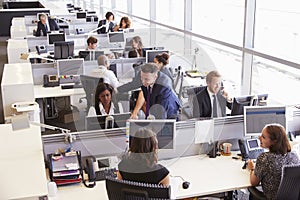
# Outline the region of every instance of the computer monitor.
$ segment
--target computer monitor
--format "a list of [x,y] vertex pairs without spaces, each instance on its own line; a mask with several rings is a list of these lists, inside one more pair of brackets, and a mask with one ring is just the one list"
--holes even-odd
[[56,42],[64,42],[65,40],[65,33],[48,33],[47,36],[48,45],[53,45],[55,41]]
[[129,149],[130,147],[130,138],[134,136],[135,132],[141,128],[148,128],[155,132],[157,137],[158,143],[158,148],[161,149],[174,149],[175,143],[176,124],[176,120],[166,119],[162,120],[129,120],[128,126],[127,128],[129,132]]
[[[57,60],[56,63],[58,71],[58,74],[60,77],[65,76],[79,75],[84,74],[84,59],[80,58],[75,58],[77,59],[65,59]],[[73,81],[71,80],[70,80],[71,82]],[[79,79],[80,81],[80,78]]]
[[231,110],[231,116],[238,115],[243,115],[244,113],[244,106],[252,106],[252,103],[253,95],[245,95],[247,96],[234,97],[233,100]]
[[125,42],[125,40],[124,33],[122,32],[109,32],[107,33],[108,37],[108,42],[111,43],[121,43]]
[[97,60],[100,55],[104,55],[104,51],[99,51],[89,50],[85,50],[83,51],[79,51],[79,57],[85,59],[83,60],[88,61]]
[[287,130],[286,111],[286,107],[284,106],[245,106],[244,109],[244,133],[246,138],[254,136],[255,137],[261,135],[261,132],[265,125],[272,123],[278,123],[285,127]]
[[86,130],[97,130],[104,129],[117,128],[126,127],[126,121],[130,118],[131,114],[130,112],[125,112],[127,113],[121,113],[110,115],[104,115],[90,116],[86,116],[85,121],[85,126]]
[[54,59],[63,59],[72,58],[74,55],[74,41],[63,41],[61,42],[54,42]]
[[147,50],[146,53],[146,61],[147,63],[151,62],[155,62],[154,61],[155,56],[159,54],[164,53],[164,52],[169,54],[169,51],[167,50]]
[[87,13],[85,12],[77,12],[76,14],[76,18],[79,19],[85,19],[87,15]]

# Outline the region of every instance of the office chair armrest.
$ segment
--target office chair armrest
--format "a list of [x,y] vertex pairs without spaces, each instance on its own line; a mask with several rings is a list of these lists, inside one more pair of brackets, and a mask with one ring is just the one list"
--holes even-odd
[[267,199],[263,192],[259,190],[254,186],[250,187],[248,187],[248,191],[250,192],[250,198],[248,199],[257,200],[265,200]]

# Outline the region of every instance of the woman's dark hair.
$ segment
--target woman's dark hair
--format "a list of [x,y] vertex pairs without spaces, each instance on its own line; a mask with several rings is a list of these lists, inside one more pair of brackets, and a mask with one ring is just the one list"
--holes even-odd
[[107,83],[106,83],[100,82],[102,83],[99,83],[97,87],[96,87],[94,99],[95,99],[95,107],[96,113],[97,115],[101,115],[100,109],[99,106],[100,101],[99,96],[103,91],[108,90],[110,93],[112,97],[113,95],[113,87]]
[[265,126],[265,129],[267,133],[268,133],[270,138],[273,142],[275,144],[273,144],[269,147],[269,151],[277,154],[281,154],[283,155],[291,151],[291,147],[288,140],[285,128],[282,125],[278,124],[269,124]]
[[92,44],[94,44],[98,42],[98,39],[96,37],[92,36],[91,36],[87,39],[87,43],[89,46],[90,42]]
[[109,12],[106,13],[105,17],[107,20],[111,17],[109,16],[113,16],[113,21],[114,19],[114,14],[113,13],[109,11]]
[[155,57],[159,63],[163,63],[164,66],[168,64],[169,63],[168,58],[169,60],[169,54],[168,54],[164,52],[162,53],[155,56]]
[[122,25],[122,21],[124,21],[126,23],[126,27],[125,28],[130,28],[131,26],[131,20],[126,16],[125,16],[121,18],[119,25],[120,28],[123,28]]
[[129,157],[136,160],[144,162],[149,166],[151,166],[157,163],[157,154],[158,144],[156,136],[156,133],[151,130],[147,128],[139,128],[130,138]]

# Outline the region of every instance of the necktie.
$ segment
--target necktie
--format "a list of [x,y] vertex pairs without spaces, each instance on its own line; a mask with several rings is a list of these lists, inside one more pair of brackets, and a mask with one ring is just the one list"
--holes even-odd
[[47,33],[48,32],[48,28],[46,23],[45,25],[45,29]]
[[214,118],[217,117],[217,105],[216,96],[214,95],[212,95],[213,99],[213,116]]
[[150,104],[150,94],[151,90],[150,86],[148,86],[147,91],[146,106],[146,114],[145,112],[146,118],[149,116]]

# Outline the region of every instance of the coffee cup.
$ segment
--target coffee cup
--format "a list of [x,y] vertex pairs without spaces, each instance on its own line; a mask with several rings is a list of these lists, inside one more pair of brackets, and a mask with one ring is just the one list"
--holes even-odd
[[57,193],[57,186],[55,182],[49,182],[48,185],[48,193],[49,197],[55,197]]
[[222,152],[222,154],[226,155],[230,155],[231,154],[231,150],[232,144],[230,143],[224,143],[220,145],[220,148]]

